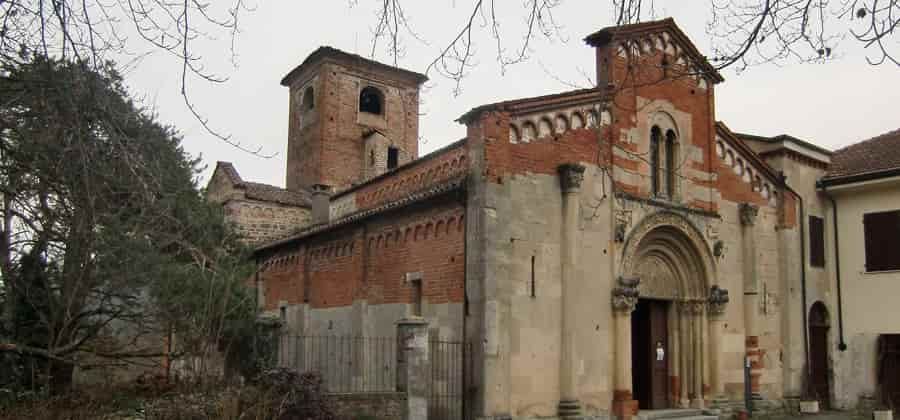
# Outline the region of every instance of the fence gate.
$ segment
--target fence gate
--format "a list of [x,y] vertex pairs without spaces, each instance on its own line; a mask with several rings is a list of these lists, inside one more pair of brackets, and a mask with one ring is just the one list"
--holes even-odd
[[471,343],[459,341],[451,341],[429,340],[429,361],[431,368],[431,382],[428,406],[428,419],[433,420],[467,420],[473,418],[469,414],[471,409],[466,397],[467,384],[472,376]]

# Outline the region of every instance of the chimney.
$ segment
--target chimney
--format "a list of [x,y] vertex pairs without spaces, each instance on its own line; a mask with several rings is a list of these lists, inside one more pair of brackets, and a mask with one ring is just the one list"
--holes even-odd
[[330,218],[330,203],[331,187],[323,184],[315,184],[311,186],[312,194],[311,204],[312,210],[312,224],[315,225],[328,223]]

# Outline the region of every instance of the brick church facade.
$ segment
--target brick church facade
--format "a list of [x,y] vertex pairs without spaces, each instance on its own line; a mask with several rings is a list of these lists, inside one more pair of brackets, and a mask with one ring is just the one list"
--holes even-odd
[[[598,87],[478,106],[459,118],[465,137],[428,155],[418,156],[418,102],[425,76],[322,46],[281,80],[290,96],[286,189],[245,182],[230,163],[219,162],[207,190],[254,245],[259,271],[254,279],[263,312],[283,318],[287,332],[312,335],[390,336],[398,319],[418,315],[428,320],[432,337],[474,342],[474,374],[466,388],[476,416],[517,418],[586,415],[630,417],[642,409],[722,406],[743,400],[745,356],[751,362],[750,388],[762,401],[777,402],[798,397],[813,386],[804,381],[809,338],[804,331],[809,309],[817,302],[834,312],[835,296],[828,268],[808,264],[807,218],[826,217],[830,205],[816,189],[816,181],[827,175],[832,153],[787,135],[772,138],[735,133],[715,117],[715,86],[724,80],[671,19],[603,29],[585,39],[595,55]],[[835,395],[834,379],[817,398],[852,407],[868,385],[863,384],[850,401]]]

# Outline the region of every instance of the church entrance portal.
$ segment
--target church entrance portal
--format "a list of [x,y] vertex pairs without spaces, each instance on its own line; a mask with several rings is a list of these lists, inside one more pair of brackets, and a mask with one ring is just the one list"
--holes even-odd
[[660,300],[640,299],[632,316],[632,369],[634,396],[639,402],[639,409],[656,409],[669,408],[668,396],[669,368],[668,318],[669,302]]
[[[634,278],[640,280],[637,287],[639,298],[629,320],[630,332],[630,390],[640,409],[703,407],[709,390],[713,389],[712,372],[717,370],[719,359],[708,352],[722,340],[711,341],[709,324],[720,320],[721,312],[727,300],[712,305],[711,297],[714,293],[710,280],[715,278],[713,259],[703,235],[682,216],[666,212],[661,212],[646,218],[633,229],[623,252],[623,279]],[[716,392],[722,393],[720,383],[715,380]]]

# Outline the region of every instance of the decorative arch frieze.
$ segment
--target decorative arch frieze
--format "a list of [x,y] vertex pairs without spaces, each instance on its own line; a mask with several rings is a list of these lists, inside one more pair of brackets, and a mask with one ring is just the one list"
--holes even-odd
[[612,121],[611,111],[602,105],[588,105],[590,106],[550,110],[538,113],[517,115],[511,120],[510,125],[509,139],[511,143],[526,143],[540,139],[561,135],[572,130],[583,129],[592,129],[610,125]]

